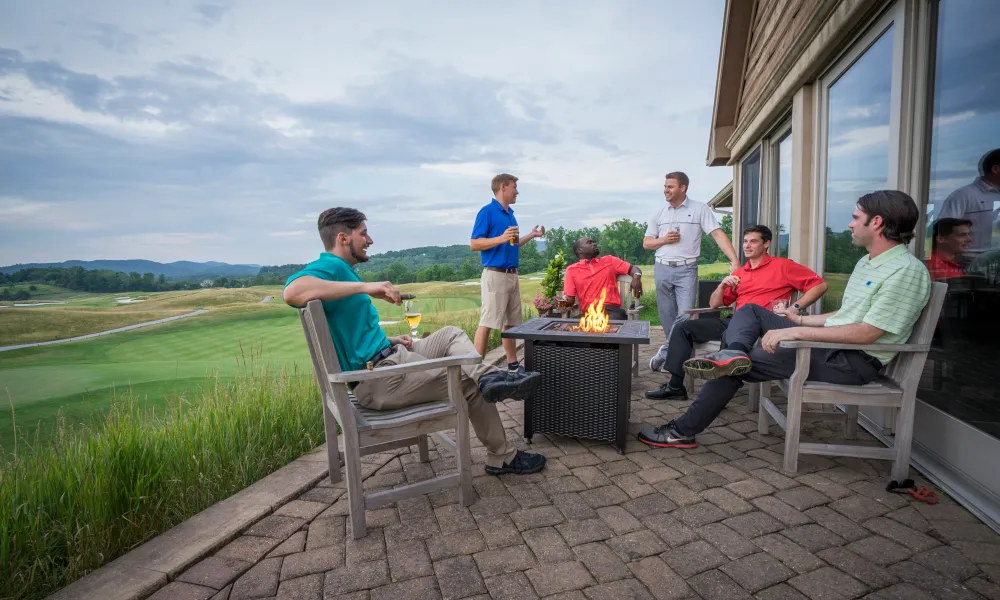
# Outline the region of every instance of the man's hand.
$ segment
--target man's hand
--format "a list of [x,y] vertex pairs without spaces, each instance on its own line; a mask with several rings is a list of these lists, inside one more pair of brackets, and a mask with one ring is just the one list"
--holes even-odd
[[390,337],[388,338],[391,344],[398,344],[404,346],[408,350],[412,350],[412,345],[413,341],[410,335],[399,335],[401,336]]
[[662,238],[666,244],[673,244],[679,242],[680,238],[679,232],[669,232]]
[[795,340],[798,339],[798,333],[800,328],[796,327],[791,328],[775,329],[766,332],[762,339],[762,348],[767,352],[772,354],[776,352],[778,345],[781,341]]
[[631,281],[630,287],[633,295],[636,298],[640,298],[643,292],[642,287],[641,276],[634,276]]
[[518,227],[512,226],[506,229],[504,233],[501,237],[502,243],[519,242],[519,231]]
[[535,225],[530,234],[535,238],[541,238],[545,233],[545,226]]
[[793,320],[800,314],[800,310],[790,305],[783,311],[775,311],[775,313],[786,318]]
[[365,293],[374,298],[383,300],[399,306],[402,302],[399,290],[388,281],[382,282],[370,283],[365,286]]
[[735,288],[740,282],[740,278],[737,276],[731,275],[724,278],[720,283],[720,287],[731,287]]

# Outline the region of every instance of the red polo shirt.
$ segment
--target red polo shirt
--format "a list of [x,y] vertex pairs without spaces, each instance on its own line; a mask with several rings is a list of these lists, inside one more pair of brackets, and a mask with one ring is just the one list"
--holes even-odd
[[618,275],[627,275],[631,268],[630,264],[616,257],[610,256],[600,256],[591,260],[581,260],[567,267],[565,272],[564,283],[564,295],[569,296],[575,296],[578,300],[579,306],[585,309],[598,300],[602,290],[607,289],[605,304],[620,306],[621,300],[616,279]]
[[749,261],[732,274],[740,278],[740,284],[735,288],[726,286],[723,296],[724,306],[736,302],[737,309],[746,304],[756,304],[770,309],[772,300],[783,299],[790,300],[794,291],[805,292],[823,282],[823,279],[810,269],[788,259],[766,255],[756,268],[752,268]]
[[944,279],[955,277],[960,277],[965,275],[959,263],[942,257],[935,253],[929,259],[924,262],[933,280]]

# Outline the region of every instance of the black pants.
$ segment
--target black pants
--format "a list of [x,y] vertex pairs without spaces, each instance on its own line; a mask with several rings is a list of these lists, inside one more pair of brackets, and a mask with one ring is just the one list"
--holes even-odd
[[627,320],[628,316],[626,310],[620,306],[610,305],[605,305],[604,310],[605,312],[611,320]]
[[[779,348],[772,354],[753,346],[769,330],[795,327],[793,322],[757,305],[746,305],[735,312],[725,334],[726,344],[740,343],[751,349],[750,356],[752,363],[751,371],[740,377],[729,376],[705,381],[695,401],[681,417],[675,421],[675,428],[681,435],[694,435],[705,430],[722,411],[745,382],[761,382],[785,379],[791,376],[795,368],[796,350]],[[878,360],[861,351],[845,350],[812,349],[808,380],[845,385],[864,385],[874,380],[883,366]]]
[[728,317],[724,319],[714,318],[702,318],[685,320],[674,325],[668,344],[668,352],[665,367],[673,375],[684,378],[683,362],[691,358],[694,344],[722,340],[729,324],[732,319]]

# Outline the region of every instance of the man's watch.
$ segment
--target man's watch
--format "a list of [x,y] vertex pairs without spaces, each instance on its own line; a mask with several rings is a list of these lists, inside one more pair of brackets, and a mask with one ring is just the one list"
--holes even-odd
[[638,269],[636,269],[635,272],[635,276],[641,277],[642,275],[642,271]]
[[792,306],[793,307],[800,311],[802,310],[802,307],[797,303],[793,303]]

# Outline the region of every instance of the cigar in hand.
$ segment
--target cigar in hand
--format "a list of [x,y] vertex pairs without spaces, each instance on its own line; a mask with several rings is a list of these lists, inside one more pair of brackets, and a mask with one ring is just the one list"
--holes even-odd
[[417,297],[413,294],[401,294],[400,297],[401,300],[411,300],[416,298]]

